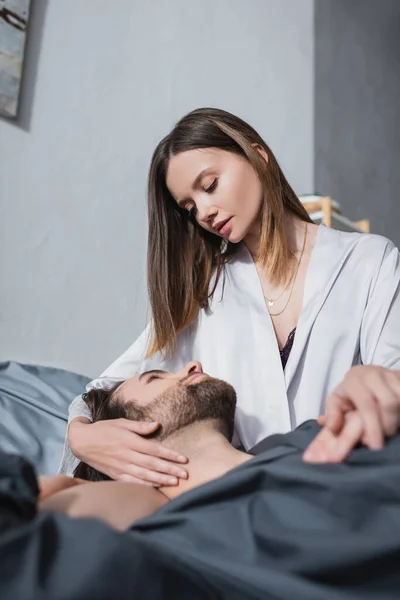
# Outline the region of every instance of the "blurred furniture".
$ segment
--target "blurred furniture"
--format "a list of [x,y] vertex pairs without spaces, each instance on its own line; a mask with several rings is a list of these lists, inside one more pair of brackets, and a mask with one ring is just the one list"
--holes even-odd
[[343,215],[339,204],[329,196],[307,195],[303,195],[299,197],[313,221],[318,224],[322,223],[329,227],[344,231],[366,233],[370,232],[370,223],[368,219],[359,220],[354,222]]

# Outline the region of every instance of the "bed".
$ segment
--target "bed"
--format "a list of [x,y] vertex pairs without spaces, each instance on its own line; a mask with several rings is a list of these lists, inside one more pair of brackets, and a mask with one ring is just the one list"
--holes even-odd
[[62,454],[67,422],[68,406],[74,397],[82,392],[89,381],[87,377],[61,369],[8,361],[0,363],[0,450],[9,453],[21,454],[33,464],[39,475],[56,474]]
[[87,378],[61,370],[7,362],[0,365],[0,598],[18,600],[109,600],[113,598],[149,600],[283,600],[392,600],[400,595],[400,435],[394,436],[380,453],[357,448],[344,465],[306,465],[302,460],[303,451],[319,429],[315,421],[306,422],[289,434],[271,436],[252,460],[217,479],[190,491],[163,506],[157,513],[134,524],[128,532],[118,533],[95,519],[70,519],[64,515],[37,511],[38,488],[34,469],[20,454],[29,459],[39,474],[55,473],[61,456],[70,399],[84,389]]

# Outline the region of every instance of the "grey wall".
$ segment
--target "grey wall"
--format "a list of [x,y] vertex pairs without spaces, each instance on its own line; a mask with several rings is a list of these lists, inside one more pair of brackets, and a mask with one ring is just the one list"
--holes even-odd
[[400,122],[400,0],[316,0],[315,11],[316,26],[315,49],[315,173],[316,191],[331,195],[339,201],[348,216],[353,219],[370,218],[372,231],[387,236],[400,245]]
[[255,126],[274,150],[295,189],[300,193],[313,190],[313,0],[202,0],[197,2],[184,0],[84,0],[38,0],[34,3],[23,92],[22,113],[17,124],[0,121],[0,358],[62,366],[96,376],[132,342],[144,326],[147,306],[145,271],[146,226],[145,189],[148,165],[153,147],[179,117],[196,106],[211,105],[233,111]]

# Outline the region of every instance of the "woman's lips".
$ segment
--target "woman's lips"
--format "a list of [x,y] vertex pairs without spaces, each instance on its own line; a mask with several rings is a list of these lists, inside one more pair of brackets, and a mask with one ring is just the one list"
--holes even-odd
[[218,232],[221,237],[225,237],[230,233],[231,227],[231,219],[233,218],[230,218],[219,230]]

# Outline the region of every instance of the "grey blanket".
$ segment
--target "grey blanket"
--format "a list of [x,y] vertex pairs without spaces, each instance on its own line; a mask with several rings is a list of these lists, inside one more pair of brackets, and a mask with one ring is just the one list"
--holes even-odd
[[158,513],[137,523],[126,533],[117,533],[98,522],[89,520],[72,520],[59,515],[47,514],[36,515],[36,483],[32,470],[19,459],[0,455],[0,597],[16,600],[126,600],[130,599],[151,600],[391,600],[400,597],[400,436],[393,438],[382,451],[374,452],[361,448],[356,449],[344,465],[307,465],[302,462],[301,453],[319,429],[315,422],[308,422],[292,433],[276,436],[261,454],[223,477],[191,491],[164,506]]

